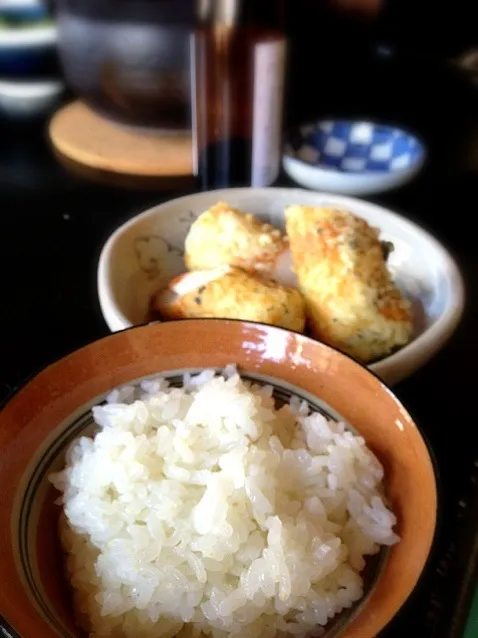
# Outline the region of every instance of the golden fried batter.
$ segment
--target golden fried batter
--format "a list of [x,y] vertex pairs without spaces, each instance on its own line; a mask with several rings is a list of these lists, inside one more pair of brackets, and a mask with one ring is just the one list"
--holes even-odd
[[364,220],[346,211],[319,207],[291,206],[285,210],[287,229],[295,272],[299,282],[300,289],[305,298],[311,331],[315,337],[347,353],[363,363],[385,356],[397,347],[405,345],[412,336],[411,304],[404,299],[390,277],[377,231]]
[[153,307],[163,318],[168,319],[209,317],[248,320],[274,325],[303,333],[305,325],[305,305],[301,293],[297,290],[250,274],[238,268],[225,266],[214,270],[187,273],[173,280],[167,289],[157,294],[153,300]]
[[288,241],[279,230],[268,224],[263,223],[252,215],[243,213],[232,208],[226,202],[220,202],[200,215],[191,227],[185,242],[185,257],[186,265],[189,270],[206,270],[225,265],[235,266],[252,273],[256,272],[275,279],[281,279],[277,272],[282,255],[288,252]]

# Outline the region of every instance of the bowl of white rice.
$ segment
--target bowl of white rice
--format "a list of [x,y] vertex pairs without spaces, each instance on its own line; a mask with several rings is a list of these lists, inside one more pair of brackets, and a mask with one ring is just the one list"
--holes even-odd
[[0,412],[0,510],[5,523],[0,532],[0,580],[10,584],[0,592],[0,618],[23,638],[90,637],[136,638],[331,637],[376,636],[391,620],[413,592],[427,561],[435,533],[437,502],[435,475],[429,452],[411,416],[381,381],[348,357],[312,339],[274,327],[229,320],[198,319],[137,327],[92,343],[47,368],[16,393]]

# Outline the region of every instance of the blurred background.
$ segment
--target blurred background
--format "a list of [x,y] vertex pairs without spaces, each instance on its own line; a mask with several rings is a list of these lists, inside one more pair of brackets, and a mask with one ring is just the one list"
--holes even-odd
[[[69,96],[79,95],[104,115],[131,124],[176,128],[189,127],[189,60],[187,30],[193,15],[194,0],[39,0],[0,0],[0,110],[13,116],[39,111],[60,96],[63,82]],[[472,79],[477,65],[474,52],[478,38],[473,19],[473,2],[460,0],[451,3],[417,0],[286,0],[287,28],[291,43],[289,76],[291,85],[286,106],[287,123],[309,119],[331,110],[362,109],[370,115],[394,104],[401,119],[419,120],[420,105],[413,99],[413,81],[433,85],[433,75],[447,67]],[[391,77],[399,65],[402,74],[409,75],[409,93],[405,95],[398,77]],[[435,96],[437,111],[454,97],[443,93]],[[384,82],[380,96],[373,90],[373,97],[367,90],[371,82]]]
[[[4,141],[0,141],[0,182],[37,179],[41,171],[28,169],[35,160],[34,138],[44,136],[45,128],[38,127],[38,120],[47,122],[60,106],[80,97],[103,120],[124,125],[187,135],[190,129],[190,75],[189,30],[193,20],[194,0],[0,0],[0,130]],[[285,107],[286,128],[327,115],[380,118],[417,130],[426,142],[435,161],[454,162],[451,152],[440,158],[440,150],[451,135],[457,141],[466,123],[465,95],[471,95],[470,106],[478,88],[478,34],[473,21],[473,2],[460,0],[451,3],[417,0],[285,0],[286,26],[290,42],[288,84]],[[26,137],[29,150],[22,155],[22,136]],[[39,148],[37,162],[48,162]],[[51,171],[43,179],[50,182],[55,171]],[[15,143],[14,154],[9,141]]]

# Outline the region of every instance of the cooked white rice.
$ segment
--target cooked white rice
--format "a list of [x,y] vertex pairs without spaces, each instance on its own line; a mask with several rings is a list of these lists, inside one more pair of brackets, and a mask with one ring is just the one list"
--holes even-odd
[[361,438],[310,410],[297,399],[277,410],[269,388],[249,384],[230,367],[222,377],[209,370],[196,377],[186,377],[183,389],[170,388],[165,380],[142,381],[140,388],[128,387],[114,392],[106,405],[93,408],[94,419],[100,428],[94,439],[82,437],[69,448],[65,470],[50,479],[61,493],[64,510],[61,539],[68,556],[67,565],[80,621],[92,636],[161,638],[194,636],[266,638],[286,635],[318,637],[329,620],[362,597],[364,558],[399,540],[392,530],[397,518],[385,506],[382,488],[383,468]]

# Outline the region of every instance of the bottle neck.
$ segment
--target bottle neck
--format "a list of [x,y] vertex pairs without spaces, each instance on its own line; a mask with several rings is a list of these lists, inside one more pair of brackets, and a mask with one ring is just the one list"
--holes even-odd
[[199,25],[211,27],[217,26],[231,28],[254,27],[283,30],[285,25],[284,6],[283,0],[196,0],[196,18]]

